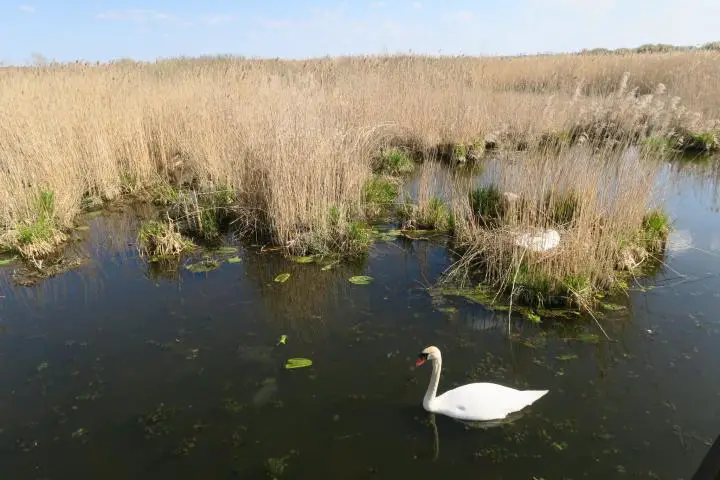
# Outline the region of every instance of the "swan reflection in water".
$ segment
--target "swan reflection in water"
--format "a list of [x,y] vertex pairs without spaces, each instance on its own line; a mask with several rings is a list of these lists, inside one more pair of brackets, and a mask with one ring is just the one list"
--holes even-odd
[[[454,419],[453,420],[464,425],[468,429],[477,429],[486,430],[511,424],[525,416],[525,411],[518,411],[510,414],[506,417],[502,419],[489,420],[485,421],[469,421]],[[435,417],[435,413],[429,413],[429,423],[433,431],[434,443],[433,462],[439,458],[439,435]]]

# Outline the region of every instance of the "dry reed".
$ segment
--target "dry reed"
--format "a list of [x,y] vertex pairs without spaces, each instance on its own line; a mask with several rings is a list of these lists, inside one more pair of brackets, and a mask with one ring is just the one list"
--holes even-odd
[[[455,221],[455,236],[465,255],[449,272],[449,278],[463,281],[480,272],[482,282],[514,295],[526,303],[539,305],[560,303],[590,308],[595,292],[618,285],[619,271],[634,270],[652,254],[662,251],[667,226],[665,217],[648,217],[656,200],[653,188],[661,163],[644,157],[645,150],[633,149],[596,152],[586,147],[573,147],[556,156],[547,154],[527,155],[520,159],[507,158],[491,163],[474,197],[484,201],[469,201],[468,189],[458,188],[452,202]],[[560,245],[545,251],[534,251],[518,244],[519,235],[528,233],[541,235],[548,228],[560,233]]]
[[[55,232],[69,228],[84,202],[92,204],[161,184],[201,191],[225,189],[234,191],[235,225],[294,251],[355,248],[355,242],[338,241],[337,236],[353,229],[364,214],[364,186],[371,174],[371,157],[395,139],[424,149],[446,142],[473,142],[490,134],[531,143],[550,132],[566,137],[576,126],[605,135],[611,129],[631,135],[673,131],[710,131],[720,110],[716,79],[720,76],[720,54],[710,51],[643,55],[582,56],[572,55],[500,59],[405,57],[342,58],[308,61],[209,59],[180,59],[148,64],[126,62],[94,66],[79,64],[29,68],[1,68],[0,78],[0,230],[9,231],[38,217],[36,198],[39,191],[53,192],[55,200],[52,223]],[[660,82],[668,93],[655,94]],[[618,89],[625,71],[631,75]]]

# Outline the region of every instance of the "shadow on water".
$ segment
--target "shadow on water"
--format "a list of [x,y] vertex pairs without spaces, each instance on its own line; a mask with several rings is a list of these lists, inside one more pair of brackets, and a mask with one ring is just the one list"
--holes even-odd
[[[720,352],[717,347],[720,324],[716,314],[720,306],[720,215],[717,208],[717,163],[667,166],[667,204],[683,237],[670,247],[663,270],[621,302],[626,309],[604,313],[603,323],[613,341],[603,341],[590,323],[559,328],[513,323],[521,338],[509,343],[505,337],[506,313],[492,313],[461,298],[430,297],[425,289],[450,263],[443,242],[397,240],[378,243],[365,260],[324,270],[319,263],[299,264],[248,246],[237,247],[241,263],[220,262],[219,269],[199,274],[187,270],[188,258],[176,269],[156,269],[137,257],[133,245],[137,222],[145,213],[131,209],[91,218],[75,249],[90,260],[77,269],[26,288],[12,284],[13,265],[0,269],[0,467],[7,478],[404,478],[449,475],[453,478],[616,478],[623,473],[639,478],[689,478],[720,429]],[[511,422],[481,429],[441,416],[431,417],[421,406],[430,371],[412,366],[418,351],[431,343],[442,349],[445,359],[439,392],[470,381],[491,381],[520,388],[548,388],[551,392]],[[284,363],[292,357],[312,358],[313,366],[286,371]],[[374,277],[370,285],[354,285],[347,278],[360,274]],[[291,274],[285,284],[273,281],[280,272]]]

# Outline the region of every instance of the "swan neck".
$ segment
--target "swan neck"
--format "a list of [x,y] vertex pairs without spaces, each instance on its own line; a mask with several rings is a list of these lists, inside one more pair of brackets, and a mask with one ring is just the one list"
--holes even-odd
[[433,362],[433,368],[431,377],[429,385],[423,401],[423,405],[426,410],[431,411],[431,405],[436,396],[437,391],[439,383],[440,373],[441,373],[442,359],[438,356]]

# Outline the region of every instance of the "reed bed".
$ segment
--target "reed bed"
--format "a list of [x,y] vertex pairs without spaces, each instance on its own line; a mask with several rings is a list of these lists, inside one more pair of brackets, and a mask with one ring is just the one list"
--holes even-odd
[[[507,158],[491,163],[479,185],[456,189],[452,202],[456,241],[463,256],[451,269],[448,278],[462,283],[474,277],[482,284],[494,287],[496,292],[509,294],[521,303],[540,307],[573,306],[592,309],[598,293],[618,288],[622,290],[628,276],[638,272],[643,265],[659,258],[662,254],[669,227],[668,220],[658,209],[660,200],[654,193],[653,187],[662,164],[647,156],[649,151],[634,148],[597,151],[581,145],[562,151],[558,155],[540,154],[523,155],[523,159]],[[559,233],[559,244],[550,248],[528,248],[527,243],[519,242],[523,235],[540,235],[551,230]]]
[[[55,249],[81,209],[129,195],[145,198],[148,191],[200,192],[231,191],[232,205],[223,205],[233,228],[294,252],[357,250],[367,244],[359,233],[368,219],[367,183],[374,178],[374,158],[386,147],[400,144],[428,159],[443,144],[535,149],[588,140],[592,143],[653,138],[680,140],[701,134],[709,147],[716,145],[720,104],[716,80],[720,75],[720,55],[712,50],[648,55],[550,56],[500,59],[408,57],[366,57],[297,61],[225,59],[179,59],[152,63],[74,64],[0,70],[0,244],[32,258]],[[622,202],[615,210],[635,212],[636,206]],[[52,210],[42,205],[51,196]]]

